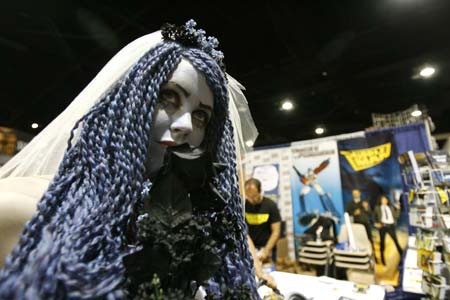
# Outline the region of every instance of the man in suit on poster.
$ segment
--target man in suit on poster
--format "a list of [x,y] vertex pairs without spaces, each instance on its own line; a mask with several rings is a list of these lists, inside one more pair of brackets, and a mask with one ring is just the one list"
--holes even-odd
[[374,213],[375,227],[378,228],[380,235],[380,249],[382,264],[385,265],[385,257],[384,253],[385,247],[385,238],[386,234],[389,234],[393,240],[400,256],[402,255],[403,250],[399,244],[396,232],[396,223],[400,214],[399,205],[397,202],[395,207],[392,205],[386,195],[381,195],[378,200],[378,204],[375,209]]
[[345,211],[351,216],[353,217],[353,222],[358,224],[362,224],[365,228],[369,239],[373,248],[373,243],[371,225],[371,219],[372,213],[368,201],[361,199],[361,193],[359,189],[352,189],[352,199],[347,203]]

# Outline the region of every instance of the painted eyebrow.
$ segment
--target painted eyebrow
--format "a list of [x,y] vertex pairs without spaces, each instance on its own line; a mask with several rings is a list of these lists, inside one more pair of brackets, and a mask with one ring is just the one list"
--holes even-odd
[[190,94],[184,87],[179,84],[174,82],[169,82],[175,85],[178,89],[182,91],[182,92],[186,98],[190,96]]
[[[175,82],[170,81],[169,83],[173,84],[174,85],[179,89],[180,89],[186,98],[190,96],[190,94],[184,87],[179,84]],[[208,105],[202,103],[201,102],[199,106],[201,107],[201,108],[209,110],[211,112],[213,111],[212,107]]]

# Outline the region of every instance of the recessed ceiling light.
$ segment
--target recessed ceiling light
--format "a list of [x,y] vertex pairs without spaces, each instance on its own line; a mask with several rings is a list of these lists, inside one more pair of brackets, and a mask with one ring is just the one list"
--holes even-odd
[[422,115],[422,112],[420,110],[416,110],[412,112],[411,111],[411,116],[416,117],[418,117]]
[[37,123],[32,123],[31,126],[33,129],[37,129],[39,126],[39,124]]
[[425,67],[420,71],[419,75],[425,78],[431,77],[435,72],[435,68],[428,66],[429,67]]
[[324,77],[328,75],[329,74],[325,71],[323,71],[322,73],[322,77],[323,75]]
[[281,108],[283,110],[291,110],[293,109],[293,105],[291,101],[287,100],[283,102]]
[[253,147],[254,143],[252,140],[249,140],[245,142],[246,146],[249,147]]
[[323,130],[325,129],[321,127],[317,127],[315,130],[315,132],[318,136],[319,135],[323,134],[325,130]]

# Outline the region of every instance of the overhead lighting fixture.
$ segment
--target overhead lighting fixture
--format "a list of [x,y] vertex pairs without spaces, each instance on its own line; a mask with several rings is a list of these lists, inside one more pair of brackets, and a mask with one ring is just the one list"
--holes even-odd
[[252,140],[247,140],[245,143],[247,147],[253,147],[254,143]]
[[323,134],[325,130],[323,130],[325,129],[321,127],[317,127],[315,130],[315,132],[318,136],[319,135]]
[[420,117],[422,115],[422,111],[418,110],[414,110],[416,111],[411,112],[411,116],[416,117]]
[[432,76],[435,72],[436,71],[435,68],[428,66],[429,67],[425,67],[419,72],[421,73],[419,73],[421,77],[428,78]]
[[287,100],[283,102],[281,108],[283,110],[291,110],[293,109],[293,105],[291,101]]
[[39,124],[37,123],[32,123],[31,126],[33,129],[37,129],[39,126]]

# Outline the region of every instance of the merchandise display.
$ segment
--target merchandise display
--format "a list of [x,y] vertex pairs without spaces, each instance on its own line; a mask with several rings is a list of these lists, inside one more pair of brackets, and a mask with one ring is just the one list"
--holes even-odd
[[[416,277],[416,282],[420,283],[420,292],[428,295],[433,299],[448,299],[450,295],[450,263],[449,259],[450,247],[449,228],[447,221],[450,217],[448,189],[450,185],[450,158],[448,154],[436,151],[432,152],[416,153],[410,151],[399,156],[403,169],[403,178],[409,189],[409,203],[410,225],[414,227],[416,231],[409,250],[410,260],[406,265],[410,270],[419,269],[414,273],[423,275],[420,277],[412,275],[411,271],[404,276],[403,281],[404,289],[417,293],[419,289],[410,282]],[[413,259],[414,255],[416,260],[414,265]]]

